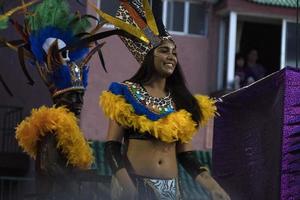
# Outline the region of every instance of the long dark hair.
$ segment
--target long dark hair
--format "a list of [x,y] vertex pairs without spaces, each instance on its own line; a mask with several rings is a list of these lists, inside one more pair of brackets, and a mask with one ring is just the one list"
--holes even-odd
[[[172,98],[176,106],[176,110],[184,109],[188,111],[188,112],[192,114],[192,118],[199,126],[199,123],[202,118],[202,114],[199,106],[196,99],[187,88],[185,79],[182,72],[180,64],[179,65],[178,61],[173,73],[166,80],[166,87],[171,93]],[[128,81],[141,84],[142,85],[149,83],[151,81],[152,77],[155,73],[154,62],[154,49],[151,49],[145,58],[140,68]]]

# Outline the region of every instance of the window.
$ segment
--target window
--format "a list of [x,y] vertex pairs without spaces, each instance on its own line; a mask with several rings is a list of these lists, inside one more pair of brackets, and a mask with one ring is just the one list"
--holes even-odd
[[108,14],[112,16],[116,16],[115,15],[118,9],[120,4],[119,3],[118,1],[112,0],[97,0],[97,6],[103,11]]
[[168,1],[167,2],[167,19],[166,28],[169,30],[175,31],[184,32],[184,2]]
[[190,3],[189,22],[189,30],[188,32],[192,34],[206,35],[206,26],[207,22],[206,15],[206,10],[204,6],[200,4]]
[[[296,29],[297,27],[296,23],[290,22],[287,23],[286,38],[286,66],[296,67],[296,61],[298,58],[298,66],[300,66],[300,57],[296,55],[297,51],[299,56],[300,48],[300,38],[298,38],[297,39],[296,33],[297,33]],[[298,25],[298,35],[300,31],[300,25]],[[299,48],[298,49],[298,50],[295,49]],[[299,35],[297,36],[299,37]]]
[[[207,32],[207,9],[206,4],[203,3],[179,0],[163,0],[163,6],[162,18],[165,25],[168,31],[175,33],[182,34],[186,34],[201,35],[206,36]],[[119,2],[114,0],[97,0],[97,4],[100,9],[112,16],[115,16],[116,11],[117,11],[119,6]],[[152,1],[150,0],[150,4]]]
[[163,15],[164,23],[167,29],[174,32],[187,34],[206,35],[207,31],[207,9],[205,5],[200,3],[192,2],[188,1],[168,0],[164,0],[163,9]]

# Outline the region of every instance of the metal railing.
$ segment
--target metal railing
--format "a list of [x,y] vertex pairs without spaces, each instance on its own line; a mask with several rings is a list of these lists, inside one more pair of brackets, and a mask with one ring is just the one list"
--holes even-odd
[[[22,177],[8,177],[0,176],[0,200],[34,200],[41,199],[36,190],[36,183],[33,177],[26,178]],[[94,176],[91,179],[90,175],[82,177],[78,182],[78,195],[77,199],[82,200],[98,200],[105,199],[105,200],[109,199],[109,188],[108,177],[95,174],[90,174]]]
[[21,152],[21,150],[19,147],[15,138],[15,128],[17,125],[22,119],[22,111],[23,109],[21,107],[5,106],[0,105],[0,152],[9,152],[13,153],[17,152]]
[[[4,155],[13,155],[18,154],[23,152],[18,145],[15,136],[15,127],[21,122],[22,118],[22,107],[4,106],[0,105],[0,153]],[[0,175],[0,200],[34,200],[41,199],[40,193],[36,189],[36,181],[34,177],[18,177],[14,172],[12,176],[8,176],[5,172]],[[99,175],[97,170],[90,170],[83,173],[75,174],[80,177],[77,179],[78,185],[78,199],[83,200],[89,199],[90,200],[94,200],[109,199],[109,185],[110,177],[106,175]],[[2,160],[2,163],[8,161]],[[7,157],[2,157],[3,160]]]
[[0,200],[26,200],[26,195],[31,193],[32,195],[35,191],[34,190],[34,180],[33,178],[13,177],[6,177],[2,176],[4,177],[0,177]]

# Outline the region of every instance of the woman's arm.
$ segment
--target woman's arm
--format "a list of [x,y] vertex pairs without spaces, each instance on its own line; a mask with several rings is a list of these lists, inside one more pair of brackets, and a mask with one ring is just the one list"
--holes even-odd
[[105,145],[105,156],[109,163],[112,170],[118,181],[123,188],[123,192],[124,198],[127,197],[131,199],[133,199],[136,195],[136,189],[124,165],[123,157],[121,153],[121,149],[124,133],[123,129],[117,122],[113,120],[109,120],[109,125],[108,130],[107,141]]
[[228,195],[209,173],[206,169],[200,162],[197,158],[196,155],[191,143],[183,144],[179,144],[179,142],[176,146],[177,150],[177,157],[179,162],[192,177],[208,192],[213,200],[230,200],[230,198]]

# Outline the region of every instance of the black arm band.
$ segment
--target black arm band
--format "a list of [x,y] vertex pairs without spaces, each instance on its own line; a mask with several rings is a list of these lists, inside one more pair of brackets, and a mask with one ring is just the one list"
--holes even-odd
[[117,141],[107,141],[105,144],[105,157],[109,164],[113,173],[116,173],[119,169],[124,168],[125,165],[124,164],[123,158],[121,153],[122,143],[121,143]]
[[183,167],[191,176],[194,180],[196,177],[196,176],[205,171],[208,171],[206,167],[204,167],[197,158],[196,153],[195,151],[184,151],[186,152],[181,152],[177,154],[177,157],[179,162]]

